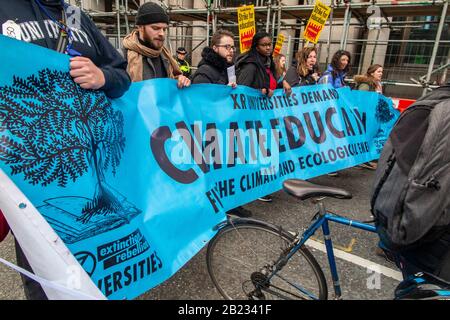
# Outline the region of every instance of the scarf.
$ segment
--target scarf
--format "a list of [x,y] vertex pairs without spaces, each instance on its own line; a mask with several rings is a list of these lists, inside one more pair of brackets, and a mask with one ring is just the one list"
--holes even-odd
[[139,39],[138,30],[136,29],[124,38],[123,42],[124,48],[128,49],[127,54],[128,65],[127,70],[131,78],[132,82],[137,82],[143,80],[143,57],[156,58],[162,54],[165,58],[169,60],[169,71],[167,69],[168,77],[174,79],[182,74],[175,59],[171,55],[168,49],[164,47],[160,50],[156,50],[148,47],[140,43]]

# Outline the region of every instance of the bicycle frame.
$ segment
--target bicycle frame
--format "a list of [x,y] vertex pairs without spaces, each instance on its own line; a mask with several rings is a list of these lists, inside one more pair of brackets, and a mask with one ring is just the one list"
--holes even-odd
[[[312,222],[304,232],[298,232],[295,237],[283,251],[277,260],[272,262],[270,265],[263,267],[269,272],[265,274],[267,279],[255,286],[256,290],[266,291],[280,297],[289,299],[289,297],[285,297],[275,291],[271,290],[266,284],[271,282],[272,277],[278,276],[278,271],[282,269],[291,258],[295,254],[299,251],[318,229],[322,228],[327,256],[333,283],[335,299],[341,299],[342,294],[335,256],[333,250],[333,245],[329,226],[329,222],[332,222],[358,229],[371,232],[376,234],[376,227],[368,222],[362,222],[346,218],[325,210],[323,203],[318,203],[319,210],[314,217]],[[262,225],[285,235],[292,234],[291,232],[286,232],[281,226],[277,226],[263,221],[246,218],[237,218],[238,223],[254,223]],[[318,300],[317,297],[299,284],[294,283],[282,277],[279,277],[290,285],[296,288],[298,291],[312,299]],[[432,299],[450,299],[450,290],[446,287],[439,289],[439,285],[437,288],[432,288],[436,296]],[[214,230],[219,230],[228,225],[234,226],[232,219],[227,219],[214,227]],[[422,279],[422,276],[416,274],[417,278],[415,282],[419,284],[426,283],[426,279]],[[415,298],[406,296],[406,299]],[[422,288],[426,291],[432,289]],[[428,283],[434,284],[432,281]]]
[[288,260],[299,250],[301,246],[305,244],[308,239],[321,227],[323,232],[326,250],[331,273],[332,277],[334,290],[336,299],[340,299],[342,294],[341,289],[333,248],[329,226],[329,221],[359,229],[371,232],[376,232],[375,226],[335,215],[326,211],[323,203],[319,202],[318,204],[319,208],[319,212],[317,214],[318,218],[303,232],[299,241],[290,251],[286,258]]

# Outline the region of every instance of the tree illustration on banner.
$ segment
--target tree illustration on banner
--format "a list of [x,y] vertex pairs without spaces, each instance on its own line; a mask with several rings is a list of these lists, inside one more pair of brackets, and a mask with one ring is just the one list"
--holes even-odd
[[123,134],[124,119],[121,111],[114,111],[105,95],[100,91],[85,90],[76,85],[67,72],[55,71],[43,69],[36,75],[30,75],[25,79],[14,76],[12,85],[0,87],[0,160],[10,166],[12,175],[23,174],[25,180],[34,185],[40,184],[45,187],[54,182],[60,187],[66,187],[69,181],[74,182],[92,168],[97,183],[94,197],[86,202],[76,220],[86,225],[94,216],[115,216],[126,222],[130,222],[123,204],[119,199],[115,191],[106,184],[105,173],[110,168],[115,176],[125,145],[125,138]]
[[[389,105],[384,99],[380,97],[377,104],[375,116],[377,120],[381,125],[385,124],[389,123],[395,116],[394,112],[391,109]],[[384,135],[384,131],[382,127],[383,126],[380,126],[380,128],[376,136],[376,137]]]
[[395,115],[394,114],[388,104],[384,99],[380,98],[378,101],[376,108],[376,116],[377,120],[381,123],[387,123],[393,119]]
[[[378,154],[381,154],[384,144],[387,138],[387,134],[385,134],[386,125],[396,117],[395,111],[389,105],[385,99],[380,96],[377,103],[375,114],[375,116],[380,125],[380,126],[374,138],[374,144],[376,148]],[[392,127],[388,126],[390,128]]]

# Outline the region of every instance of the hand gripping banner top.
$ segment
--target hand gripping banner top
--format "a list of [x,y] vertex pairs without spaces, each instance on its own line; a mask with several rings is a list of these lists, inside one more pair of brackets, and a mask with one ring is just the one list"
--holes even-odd
[[227,86],[202,84],[179,90],[174,80],[159,79],[134,83],[122,98],[110,100],[100,91],[84,90],[74,83],[69,74],[69,57],[50,50],[0,36],[0,59],[4,64],[0,71],[0,168],[29,199],[66,245],[104,295],[110,299],[132,299],[168,279],[199,251],[215,234],[214,227],[225,220],[225,211],[281,189],[283,180],[290,178],[306,179],[346,168],[378,158],[389,133],[398,116],[390,99],[373,92],[352,91],[348,88],[334,89],[328,85],[295,88],[289,98],[279,89],[270,99],[253,89],[241,86],[235,89]]

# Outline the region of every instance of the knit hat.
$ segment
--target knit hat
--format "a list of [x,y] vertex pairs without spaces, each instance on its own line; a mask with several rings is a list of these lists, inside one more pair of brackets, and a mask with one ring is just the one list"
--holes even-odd
[[136,25],[144,25],[156,23],[169,23],[169,18],[167,14],[163,8],[159,5],[155,3],[151,2],[147,2],[140,6],[137,13],[136,20]]
[[44,5],[46,6],[59,7],[63,7],[64,2],[60,0],[41,0],[40,2]]

